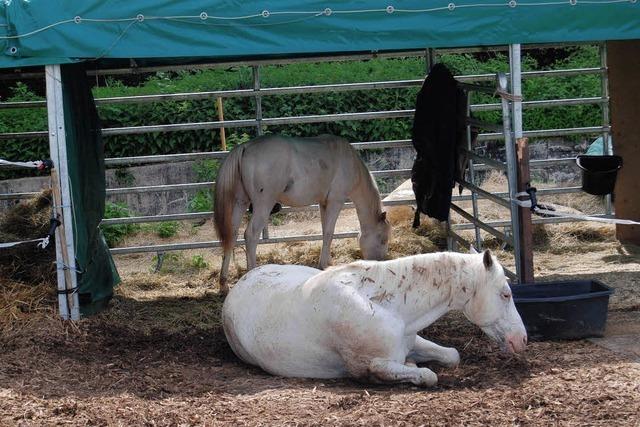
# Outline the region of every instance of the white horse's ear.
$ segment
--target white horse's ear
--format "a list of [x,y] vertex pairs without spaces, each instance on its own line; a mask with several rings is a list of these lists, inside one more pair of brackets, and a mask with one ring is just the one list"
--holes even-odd
[[487,249],[488,250],[485,250],[483,257],[483,262],[487,270],[491,268],[493,265],[493,261],[491,251]]
[[471,244],[469,248],[469,253],[472,254],[478,254],[478,252],[472,244]]

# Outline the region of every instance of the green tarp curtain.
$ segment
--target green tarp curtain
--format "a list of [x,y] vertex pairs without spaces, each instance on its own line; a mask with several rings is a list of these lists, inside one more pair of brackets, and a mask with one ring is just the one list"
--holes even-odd
[[146,58],[160,61],[170,58],[229,58],[381,51],[448,47],[537,43],[640,39],[640,3],[636,0],[501,0],[339,1],[293,1],[289,0],[257,1],[248,0],[236,1],[139,0],[126,2],[110,0],[0,0],[0,68],[71,62],[88,59]]
[[98,226],[104,214],[106,190],[103,143],[101,135],[101,127],[91,90],[83,64],[70,64],[61,67],[67,155],[73,212],[73,223],[75,242],[78,288],[81,314],[85,315],[94,313],[104,307],[113,294],[113,288],[120,280],[106,243]]

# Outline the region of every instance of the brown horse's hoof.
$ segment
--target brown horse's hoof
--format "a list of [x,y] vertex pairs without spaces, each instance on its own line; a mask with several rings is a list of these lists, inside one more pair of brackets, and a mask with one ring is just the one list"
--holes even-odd
[[222,278],[221,276],[220,280],[219,289],[220,287],[219,294],[223,296],[224,296],[228,295],[229,291],[229,286],[228,286],[226,278]]

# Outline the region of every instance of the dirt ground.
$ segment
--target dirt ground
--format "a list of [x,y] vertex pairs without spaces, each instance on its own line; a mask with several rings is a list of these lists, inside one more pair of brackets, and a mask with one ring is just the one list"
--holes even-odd
[[[238,360],[228,346],[218,319],[222,301],[212,284],[216,279],[220,252],[200,250],[165,258],[161,271],[154,274],[155,254],[117,256],[116,261],[123,280],[107,311],[76,323],[62,322],[55,317],[52,293],[46,291],[38,306],[17,314],[0,329],[0,426],[31,425],[366,425],[640,425],[640,364],[637,359],[605,349],[587,340],[531,343],[523,357],[506,356],[475,327],[455,312],[445,316],[422,333],[431,340],[459,349],[463,361],[456,369],[430,365],[439,376],[439,385],[429,390],[406,385],[375,386],[346,380],[308,380],[273,377]],[[542,248],[535,252],[536,274],[541,279],[596,277],[616,290],[610,301],[608,334],[621,335],[640,332],[640,250],[619,245],[609,232],[590,240],[579,234],[574,248],[570,244],[562,254]],[[443,242],[437,232],[422,230],[420,236],[397,224],[391,250],[393,257],[407,252],[436,250]],[[286,260],[312,264],[319,254],[319,243],[261,246],[260,262]],[[299,217],[271,229],[272,235],[317,233],[310,218]],[[167,241],[211,239],[214,227],[208,222],[196,228],[184,225],[178,236]],[[352,239],[334,243],[334,258],[337,264],[359,255]],[[353,211],[342,218],[337,231],[353,229]],[[129,239],[125,245],[148,243],[154,237],[144,233]],[[242,273],[244,252],[237,248],[237,274]],[[508,254],[497,249],[500,259],[508,260]]]

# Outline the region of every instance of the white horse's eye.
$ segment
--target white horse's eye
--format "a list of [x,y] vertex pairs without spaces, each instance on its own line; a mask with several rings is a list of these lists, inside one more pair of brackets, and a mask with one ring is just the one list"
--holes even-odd
[[509,300],[511,297],[512,296],[511,293],[509,293],[505,292],[501,294],[501,297],[505,300]]

